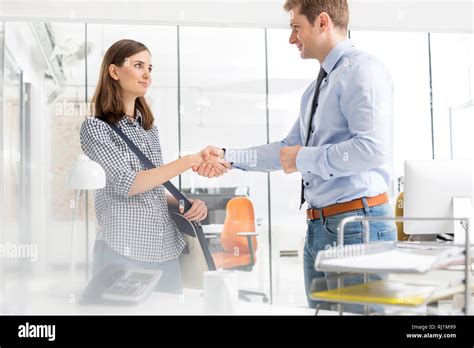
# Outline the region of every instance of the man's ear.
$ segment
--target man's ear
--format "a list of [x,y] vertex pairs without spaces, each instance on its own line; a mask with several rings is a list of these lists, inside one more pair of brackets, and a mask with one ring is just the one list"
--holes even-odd
[[[329,16],[326,12],[322,12],[316,19],[316,25],[318,25],[320,29],[324,31],[328,29],[330,24],[331,20]],[[318,24],[318,20],[319,18],[319,22]]]
[[110,64],[108,70],[109,74],[114,80],[118,81],[119,79],[117,71],[117,66],[114,64]]

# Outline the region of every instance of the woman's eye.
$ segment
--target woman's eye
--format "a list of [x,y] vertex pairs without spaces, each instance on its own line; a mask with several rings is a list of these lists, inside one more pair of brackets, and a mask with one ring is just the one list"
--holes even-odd
[[138,62],[136,65],[135,63],[135,67],[140,68],[141,66],[140,62],[139,64]]

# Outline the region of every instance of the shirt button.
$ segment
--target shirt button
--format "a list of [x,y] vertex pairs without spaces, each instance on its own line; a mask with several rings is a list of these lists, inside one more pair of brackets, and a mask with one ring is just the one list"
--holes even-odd
[[309,183],[307,182],[304,184],[307,186],[309,186]]
[[314,129],[311,129],[311,134],[315,133],[314,132]]
[[312,172],[308,171],[306,172],[309,174]]
[[330,174],[330,177],[333,177],[333,174]]

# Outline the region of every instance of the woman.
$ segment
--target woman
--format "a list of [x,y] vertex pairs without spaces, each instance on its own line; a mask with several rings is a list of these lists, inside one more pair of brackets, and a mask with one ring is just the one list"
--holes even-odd
[[[132,40],[119,40],[108,49],[103,60],[98,83],[92,103],[94,117],[88,119],[83,123],[80,131],[81,145],[84,153],[103,167],[106,174],[106,188],[97,191],[95,201],[97,218],[100,228],[94,248],[93,274],[110,264],[119,263],[131,266],[160,269],[163,273],[157,289],[164,292],[178,293],[182,291],[178,257],[185,247],[184,239],[170,218],[167,203],[177,204],[176,200],[165,193],[163,183],[193,167],[205,163],[212,164],[216,176],[223,174],[227,168],[207,148],[196,154],[185,156],[164,165],[158,131],[154,123],[153,115],[144,97],[152,81],[151,53],[143,44]],[[149,159],[155,164],[157,168],[146,170],[139,160],[122,139],[105,122],[116,124]],[[191,200],[192,208],[183,215],[190,220],[203,220],[207,215],[207,208],[201,200]]]

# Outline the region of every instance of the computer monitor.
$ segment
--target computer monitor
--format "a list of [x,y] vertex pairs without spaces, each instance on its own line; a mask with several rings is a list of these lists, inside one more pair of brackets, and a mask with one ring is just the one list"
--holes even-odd
[[[405,166],[404,217],[420,218],[465,217],[472,216],[473,189],[472,160],[407,160]],[[464,230],[459,222],[455,223],[448,221],[405,221],[404,226],[404,234],[422,234],[426,235],[435,234],[454,234],[455,244],[465,243],[465,234]],[[471,226],[470,242],[473,243],[474,239],[472,233],[474,229]]]
[[226,208],[228,201],[244,192],[248,194],[248,187],[219,187],[217,188],[185,188],[181,190],[187,197],[204,201],[208,209],[208,215],[205,220],[201,221],[202,225],[213,224],[223,224],[226,216]]

